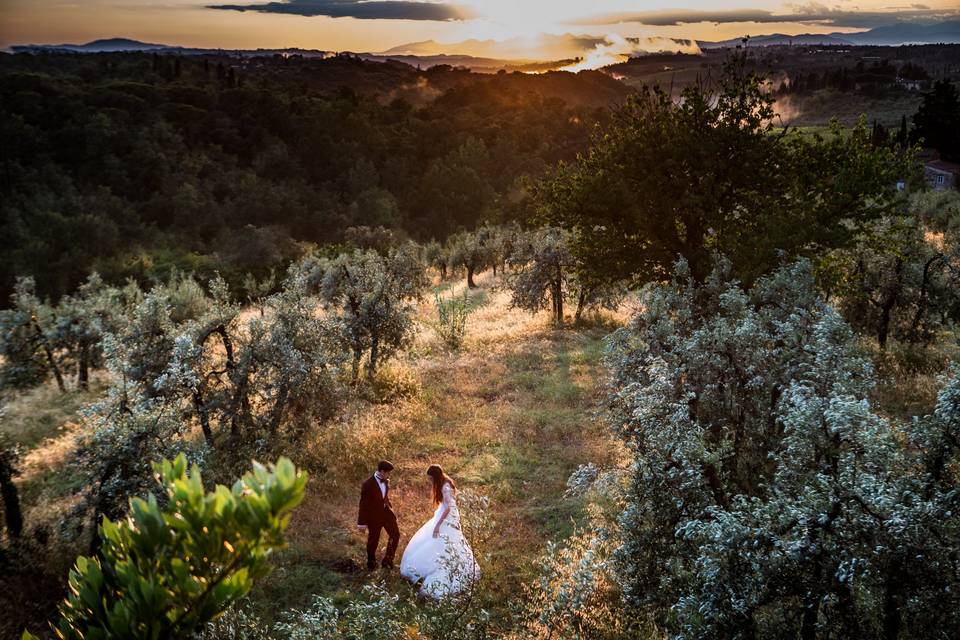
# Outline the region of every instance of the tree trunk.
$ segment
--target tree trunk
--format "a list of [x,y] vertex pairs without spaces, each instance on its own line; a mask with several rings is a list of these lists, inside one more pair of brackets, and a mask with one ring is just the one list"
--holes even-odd
[[808,594],[804,601],[800,633],[801,640],[816,640],[816,634],[819,605],[819,599]]
[[922,281],[917,306],[916,312],[911,323],[910,334],[912,338],[917,339],[918,334],[921,321],[926,310],[931,266],[944,256],[938,254],[926,262],[923,271]]
[[215,448],[210,424],[209,415],[203,399],[202,394],[199,390],[193,390],[192,394],[194,403],[200,422],[202,430],[206,442],[211,448]]
[[885,350],[887,344],[891,319],[893,310],[896,305],[900,292],[902,279],[903,265],[903,259],[898,257],[895,263],[896,280],[888,294],[886,299],[881,306],[881,316],[878,325],[878,331],[877,336],[880,349]]
[[379,340],[375,337],[371,342],[370,355],[367,367],[367,374],[368,380],[373,380],[375,374],[379,356]]
[[42,346],[46,356],[50,370],[53,372],[59,389],[63,394],[66,390],[62,374],[52,351],[43,335],[42,330],[34,317],[32,322],[36,337]]
[[476,288],[476,285],[473,279],[474,272],[474,268],[471,266],[467,266],[467,280],[468,288]]
[[556,280],[552,283],[552,293],[554,300],[555,320],[558,325],[562,325],[563,321],[563,292],[562,283],[563,285],[561,267],[557,266]]
[[353,351],[352,369],[351,376],[352,382],[355,384],[358,380],[359,377],[360,363],[362,356],[362,352],[358,348],[354,348]]
[[576,324],[580,322],[585,306],[587,295],[586,289],[581,289],[578,295],[577,304],[574,317],[574,323]]
[[899,561],[895,560],[889,568],[883,606],[883,631],[885,640],[897,640],[900,634],[901,622],[901,600],[899,591],[902,584],[901,570]]
[[287,401],[289,394],[289,387],[284,385],[278,390],[278,395],[271,413],[271,418],[268,426],[270,433],[275,434],[278,430],[285,412]]
[[231,423],[230,430],[232,439],[236,439],[239,435],[240,425],[240,417],[243,410],[247,408],[248,404],[248,400],[245,395],[248,384],[248,378],[245,372],[242,378],[237,376],[238,379],[234,393],[231,399]]
[[23,518],[17,489],[12,479],[12,469],[5,463],[0,460],[0,494],[2,494],[2,500],[4,507],[6,526],[8,533],[11,538],[18,538],[22,532],[23,524]]
[[85,344],[81,349],[80,356],[78,362],[77,385],[79,389],[85,390],[89,390],[89,370],[90,346]]

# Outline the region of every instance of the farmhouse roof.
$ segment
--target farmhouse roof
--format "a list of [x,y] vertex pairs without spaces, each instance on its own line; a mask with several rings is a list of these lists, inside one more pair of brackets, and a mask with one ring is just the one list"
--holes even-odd
[[926,166],[935,170],[956,174],[960,174],[960,165],[950,162],[942,160],[935,160],[926,163]]

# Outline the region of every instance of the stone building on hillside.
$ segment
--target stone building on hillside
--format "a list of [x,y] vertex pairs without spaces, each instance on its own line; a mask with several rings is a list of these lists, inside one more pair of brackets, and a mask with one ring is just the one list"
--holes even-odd
[[960,165],[942,160],[938,160],[928,161],[924,167],[924,174],[926,180],[934,190],[940,191],[957,188],[958,184],[958,175],[960,175]]

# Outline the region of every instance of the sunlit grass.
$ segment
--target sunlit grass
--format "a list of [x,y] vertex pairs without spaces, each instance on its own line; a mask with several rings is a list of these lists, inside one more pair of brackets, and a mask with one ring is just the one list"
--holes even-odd
[[[510,308],[510,295],[490,272],[477,275],[478,289],[467,290],[462,276],[435,286],[445,297],[467,294],[470,312],[465,343],[459,350],[450,351],[435,332],[436,306],[431,293],[416,304],[416,334],[412,348],[382,367],[372,385],[362,387],[335,419],[315,426],[304,439],[291,444],[288,454],[312,473],[304,503],[295,511],[288,533],[289,549],[274,558],[275,571],[254,589],[249,603],[262,618],[273,621],[286,608],[307,606],[315,594],[344,601],[369,581],[384,579],[393,592],[414,596],[398,576],[364,571],[364,538],[355,526],[359,486],[382,457],[396,463],[391,492],[403,535],[400,548],[432,512],[426,468],[430,463],[441,463],[461,485],[491,497],[491,516],[497,523],[498,538],[490,548],[480,550],[495,618],[506,620],[508,603],[520,595],[523,583],[533,577],[535,559],[544,551],[546,541],[567,535],[582,512],[582,502],[563,498],[568,475],[581,463],[611,464],[623,454],[603,424],[595,416],[604,336],[626,316],[608,313],[576,327],[556,328],[547,313],[533,314]],[[75,503],[69,459],[75,450],[80,408],[104,389],[105,381],[99,378],[91,392],[61,395],[50,384],[19,395],[8,406],[4,426],[28,445],[20,485],[28,523],[53,529]]]
[[[335,596],[345,590],[357,591],[366,581],[384,578],[382,572],[364,572],[363,536],[355,530],[358,488],[380,457],[389,458],[397,467],[392,477],[392,496],[403,537],[400,548],[432,512],[425,469],[430,463],[441,463],[462,486],[490,495],[499,536],[484,565],[488,583],[504,620],[509,599],[518,597],[547,541],[567,535],[583,509],[580,501],[564,499],[567,476],[581,463],[612,464],[622,453],[604,425],[594,418],[604,336],[620,317],[582,328],[555,329],[547,313],[533,314],[510,308],[508,293],[488,271],[477,278],[479,288],[468,292],[472,306],[464,347],[453,353],[443,347],[430,325],[436,311],[431,298],[418,305],[419,332],[413,350],[398,364],[420,377],[420,395],[397,404],[360,406],[341,430],[323,428],[308,448],[325,469],[312,480],[307,497],[291,523],[290,536],[293,554],[280,560],[280,565],[304,563],[316,574],[316,591]],[[271,586],[277,578],[269,578],[258,597],[283,601],[286,588]],[[444,296],[462,295],[466,284],[460,277],[444,288]]]

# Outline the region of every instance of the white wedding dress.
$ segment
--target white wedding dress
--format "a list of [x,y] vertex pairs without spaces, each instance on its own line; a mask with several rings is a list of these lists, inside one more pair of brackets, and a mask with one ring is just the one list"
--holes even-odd
[[[480,570],[475,560],[473,552],[461,530],[460,515],[453,487],[447,482],[442,489],[442,501],[431,518],[412,537],[403,554],[400,566],[401,575],[415,583],[421,581],[420,594],[437,599],[460,593],[480,577]],[[446,508],[450,511],[441,525],[438,538],[432,538],[436,523]]]

